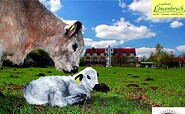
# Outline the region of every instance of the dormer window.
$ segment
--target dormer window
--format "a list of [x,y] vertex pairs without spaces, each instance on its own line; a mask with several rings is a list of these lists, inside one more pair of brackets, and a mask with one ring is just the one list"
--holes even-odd
[[90,55],[90,53],[86,53],[86,56],[89,57]]
[[100,56],[104,56],[104,53],[101,53]]
[[134,57],[135,56],[133,52],[131,52],[130,55],[130,57]]
[[97,53],[94,53],[93,56],[97,56]]
[[123,56],[127,56],[127,54],[125,52],[121,55]]

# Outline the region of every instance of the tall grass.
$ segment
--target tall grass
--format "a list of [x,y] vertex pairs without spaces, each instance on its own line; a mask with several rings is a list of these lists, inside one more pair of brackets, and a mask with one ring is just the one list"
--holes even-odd
[[[155,69],[137,68],[115,67],[93,67],[98,71],[100,75],[99,80],[100,83],[104,83],[110,87],[110,92],[106,93],[96,92],[91,92],[92,98],[90,102],[86,102],[82,105],[67,106],[61,108],[55,107],[51,107],[46,105],[42,106],[29,105],[25,100],[23,96],[23,89],[24,85],[33,80],[34,80],[40,77],[35,75],[42,73],[47,76],[54,75],[67,75],[63,73],[55,70],[55,68],[12,68],[4,67],[3,70],[0,70],[0,90],[4,96],[0,96],[0,114],[7,114],[11,113],[18,114],[63,114],[67,113],[76,114],[90,113],[95,114],[151,114],[151,107],[157,107],[155,106],[166,107],[185,107],[185,92],[184,88],[185,76],[184,78],[185,70],[183,69]],[[81,67],[80,70],[81,70],[85,67]]]

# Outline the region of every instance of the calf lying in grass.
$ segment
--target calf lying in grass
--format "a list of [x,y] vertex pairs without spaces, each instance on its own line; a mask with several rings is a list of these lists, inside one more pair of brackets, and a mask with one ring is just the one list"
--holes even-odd
[[38,79],[31,82],[25,86],[24,91],[24,96],[27,102],[31,104],[41,105],[44,104],[48,104],[52,106],[57,106],[61,107],[69,105],[78,104],[86,100],[90,100],[90,91],[94,88],[97,83],[98,85],[98,75],[97,71],[90,67],[88,67],[86,68],[77,74],[72,76],[52,76],[42,77]]

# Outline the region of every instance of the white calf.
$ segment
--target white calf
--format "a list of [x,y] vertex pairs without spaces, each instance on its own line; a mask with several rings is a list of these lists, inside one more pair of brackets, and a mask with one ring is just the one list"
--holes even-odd
[[90,67],[88,67],[86,68],[77,74],[72,76],[52,76],[42,77],[38,79],[31,82],[25,86],[24,91],[24,96],[27,102],[31,104],[41,105],[44,104],[48,104],[52,106],[57,106],[62,107],[68,105],[77,104],[84,101],[85,100],[89,100],[90,98],[90,92],[98,82],[98,75],[97,71]]

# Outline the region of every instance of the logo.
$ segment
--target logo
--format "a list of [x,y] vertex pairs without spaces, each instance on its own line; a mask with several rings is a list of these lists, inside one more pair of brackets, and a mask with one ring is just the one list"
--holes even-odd
[[152,0],[152,17],[185,17],[185,0]]
[[160,113],[161,114],[178,114],[176,111],[168,109],[169,110],[165,110]]
[[185,107],[152,107],[152,114],[185,114]]

